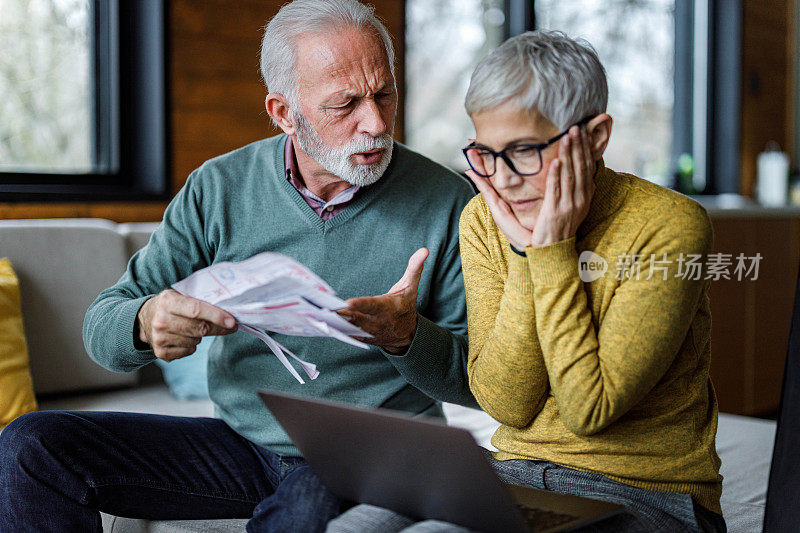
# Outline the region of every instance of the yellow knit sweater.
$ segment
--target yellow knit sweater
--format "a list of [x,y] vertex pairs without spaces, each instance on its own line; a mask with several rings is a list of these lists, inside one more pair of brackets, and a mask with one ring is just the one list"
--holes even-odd
[[[474,197],[460,218],[460,243],[468,309],[470,386],[481,407],[502,425],[491,439],[500,460],[523,458],[548,461],[579,470],[594,472],[643,489],[690,493],[700,505],[719,514],[721,489],[720,463],[715,447],[718,411],[715,394],[709,378],[710,316],[705,269],[700,274],[689,265],[703,263],[714,238],[705,209],[689,198],[632,176],[613,172],[601,164],[596,175],[596,189],[588,215],[574,238],[538,248],[526,247],[526,258],[515,254],[494,221],[482,195]],[[604,258],[609,268],[600,279],[584,283],[579,276],[578,257],[586,249]]]

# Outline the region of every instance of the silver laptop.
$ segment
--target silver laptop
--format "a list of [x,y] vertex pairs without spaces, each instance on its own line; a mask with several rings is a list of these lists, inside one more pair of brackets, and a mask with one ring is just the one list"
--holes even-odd
[[333,402],[299,397],[263,390],[258,394],[321,480],[335,495],[347,501],[370,504],[390,509],[416,519],[438,519],[483,532],[565,531],[592,523],[623,511],[623,506],[595,500],[507,484],[497,476],[469,431],[447,426],[435,419],[415,418],[385,409],[364,409]]

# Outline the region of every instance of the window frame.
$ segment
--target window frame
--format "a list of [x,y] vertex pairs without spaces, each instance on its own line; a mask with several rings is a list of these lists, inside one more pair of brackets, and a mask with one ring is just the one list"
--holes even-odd
[[95,171],[90,173],[0,172],[0,202],[39,201],[160,201],[168,198],[170,160],[168,149],[167,13],[165,0],[138,0],[134,2],[115,0],[92,0],[90,5],[93,24],[91,41],[93,57],[93,129],[91,133],[92,158]]
[[[706,47],[707,73],[706,99],[703,103],[705,110],[705,117],[699,115],[690,134],[697,132],[705,125],[704,161],[705,187],[698,194],[740,193],[741,161],[741,135],[740,112],[741,107],[742,17],[743,9],[742,0],[693,0],[695,14],[706,9],[707,42],[699,44]],[[698,46],[694,44],[694,57],[698,58]],[[702,94],[702,87],[695,89],[695,95]]]
[[504,0],[506,17],[504,23],[504,29],[505,39],[518,35],[527,31],[535,29],[535,19],[534,0]]

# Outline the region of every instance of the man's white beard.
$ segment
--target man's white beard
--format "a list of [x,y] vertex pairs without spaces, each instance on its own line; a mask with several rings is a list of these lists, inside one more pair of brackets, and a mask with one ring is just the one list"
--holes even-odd
[[[311,125],[299,111],[292,109],[295,120],[295,134],[300,148],[327,171],[353,185],[362,186],[370,185],[378,181],[385,171],[391,159],[393,148],[393,141],[391,135],[385,134],[375,137],[365,134],[341,147],[329,147],[318,136]],[[382,158],[379,162],[371,165],[362,165],[351,162],[350,156],[357,153],[369,151],[383,148]]]

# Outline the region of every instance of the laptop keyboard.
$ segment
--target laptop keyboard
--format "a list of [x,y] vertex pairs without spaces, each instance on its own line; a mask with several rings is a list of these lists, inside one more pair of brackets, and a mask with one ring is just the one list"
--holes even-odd
[[530,527],[532,531],[542,531],[565,524],[578,518],[577,516],[536,508],[527,507],[520,504],[516,504],[517,508],[521,511],[527,523]]

